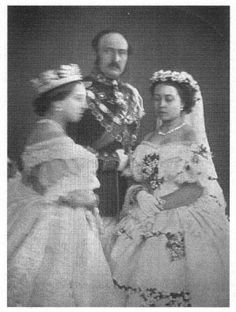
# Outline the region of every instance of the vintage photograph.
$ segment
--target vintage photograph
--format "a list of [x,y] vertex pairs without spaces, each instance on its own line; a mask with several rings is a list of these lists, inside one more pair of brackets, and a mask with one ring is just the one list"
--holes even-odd
[[229,214],[229,156],[230,124],[229,120],[230,52],[230,6],[88,6],[76,5],[72,6],[40,5],[23,6],[9,5],[7,9],[7,99],[7,307],[229,307]]

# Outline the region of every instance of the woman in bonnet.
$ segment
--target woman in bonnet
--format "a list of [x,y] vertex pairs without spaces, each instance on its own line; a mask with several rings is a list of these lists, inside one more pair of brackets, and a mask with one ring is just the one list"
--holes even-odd
[[127,306],[185,306],[202,307],[229,306],[229,274],[228,223],[225,213],[225,203],[221,188],[218,183],[215,168],[213,163],[205,130],[202,98],[199,86],[192,76],[185,72],[164,71],[162,70],[154,73],[151,79],[151,93],[157,118],[157,129],[147,135],[144,140],[135,150],[130,161],[130,166],[124,173],[133,177],[135,182],[127,191],[125,202],[114,237],[114,246],[111,253],[111,264],[114,281],[123,299],[123,304]]
[[35,111],[41,117],[37,122],[34,130],[29,137],[27,145],[22,156],[23,164],[22,178],[10,179],[8,187],[8,306],[57,306],[62,307],[85,306],[105,306],[118,305],[114,292],[110,271],[102,250],[99,238],[99,230],[100,222],[94,190],[99,187],[99,182],[96,177],[97,162],[95,156],[81,146],[77,145],[65,134],[66,122],[79,121],[87,107],[86,100],[86,91],[78,65],[73,64],[61,66],[58,70],[50,70],[43,73],[36,79],[32,81],[37,93],[37,97],[34,102]]

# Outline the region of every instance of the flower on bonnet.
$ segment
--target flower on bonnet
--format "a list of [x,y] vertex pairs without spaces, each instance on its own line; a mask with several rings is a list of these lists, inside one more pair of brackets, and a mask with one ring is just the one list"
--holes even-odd
[[82,77],[79,66],[76,64],[71,64],[67,65],[61,65],[59,69],[51,70],[46,71],[40,74],[38,78],[32,79],[31,82],[34,88],[39,95],[55,88],[64,84],[75,81],[81,81]]

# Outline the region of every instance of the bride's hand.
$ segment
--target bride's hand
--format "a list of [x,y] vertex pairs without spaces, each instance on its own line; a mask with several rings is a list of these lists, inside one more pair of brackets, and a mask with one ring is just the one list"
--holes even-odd
[[136,198],[140,208],[147,216],[151,216],[161,211],[162,209],[162,202],[161,200],[157,200],[153,195],[148,193],[145,191],[141,191],[137,194]]

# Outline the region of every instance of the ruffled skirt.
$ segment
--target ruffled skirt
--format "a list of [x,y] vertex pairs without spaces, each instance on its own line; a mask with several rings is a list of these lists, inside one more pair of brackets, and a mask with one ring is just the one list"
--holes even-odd
[[111,264],[114,281],[125,306],[137,307],[156,306],[179,306],[208,307],[229,307],[229,257],[228,234],[228,221],[217,199],[205,193],[194,205],[160,212],[155,217],[153,223],[140,224],[131,215],[127,215],[118,225],[115,243],[111,253]]
[[46,203],[43,199],[28,188],[19,183],[17,188],[12,184],[9,189],[8,210],[8,306],[50,307],[85,307],[120,306],[115,292],[109,267],[103,253],[94,216],[84,208],[71,209],[70,207]]

